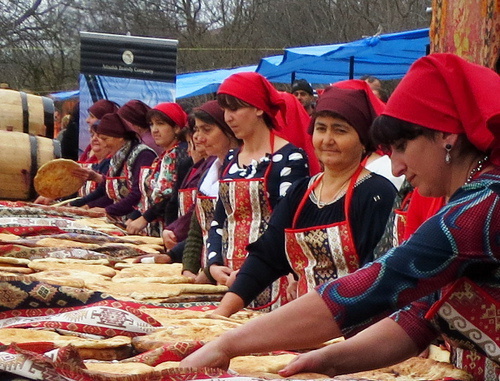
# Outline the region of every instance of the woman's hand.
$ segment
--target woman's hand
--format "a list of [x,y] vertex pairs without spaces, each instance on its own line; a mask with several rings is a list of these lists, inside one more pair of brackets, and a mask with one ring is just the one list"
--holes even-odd
[[209,269],[211,275],[217,282],[217,284],[224,285],[226,285],[226,283],[229,278],[229,277],[233,270],[230,268],[226,266],[215,265],[211,265]]
[[332,377],[338,374],[333,366],[334,358],[329,358],[321,349],[298,355],[283,369],[278,372],[281,377],[289,377],[298,373],[310,372],[324,374]]
[[196,351],[184,359],[180,363],[180,367],[189,367],[198,368],[203,367],[220,368],[226,370],[229,368],[230,358],[223,349],[223,345],[219,344],[220,340],[216,340],[206,344],[201,348]]
[[196,279],[197,275],[192,272],[188,270],[184,270],[183,272],[182,270],[182,275],[193,280],[194,282],[195,283],[196,283]]
[[134,220],[129,223],[126,228],[127,233],[133,235],[137,235],[141,233],[148,224],[147,220],[142,216]]
[[230,287],[234,282],[239,271],[240,270],[235,270],[231,272],[227,280],[226,281],[226,286]]
[[[90,208],[87,207],[88,210],[92,212],[101,213],[106,214],[106,212],[105,208],[100,207],[96,207]],[[86,206],[85,204],[84,208]]]
[[173,231],[165,229],[166,230],[163,230],[162,236],[165,247],[170,250],[171,249],[178,243],[177,240],[177,239]]
[[34,201],[33,203],[43,205],[49,205],[53,203],[54,201],[53,199],[42,196],[38,196]]
[[200,271],[196,277],[194,283],[197,284],[212,284],[212,282],[207,276],[204,271]]
[[91,169],[87,168],[80,167],[71,171],[71,174],[75,177],[79,178],[85,181],[93,180],[94,177],[97,173]]

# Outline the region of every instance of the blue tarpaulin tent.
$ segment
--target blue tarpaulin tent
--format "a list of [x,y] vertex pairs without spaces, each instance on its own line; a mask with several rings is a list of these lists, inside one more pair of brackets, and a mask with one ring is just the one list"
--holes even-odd
[[294,78],[303,78],[312,83],[324,84],[352,78],[358,78],[366,74],[375,76],[383,80],[396,79],[402,78],[413,62],[427,53],[429,42],[429,28],[418,30],[374,36],[348,43],[294,48],[286,49],[284,56],[276,56],[262,59],[256,70],[272,82],[291,83]]
[[[225,69],[183,74],[178,75],[176,81],[176,99],[216,92],[222,81],[233,73],[247,71],[256,71],[275,83],[291,83],[294,78],[303,78],[314,84],[326,84],[351,78],[357,78],[366,74],[373,75],[383,80],[402,78],[413,62],[427,53],[429,42],[429,28],[417,30],[374,36],[348,43],[292,48],[286,49],[284,55],[263,58],[257,66],[247,66],[230,69]],[[62,100],[70,94],[75,97],[74,91],[51,94],[52,99]]]

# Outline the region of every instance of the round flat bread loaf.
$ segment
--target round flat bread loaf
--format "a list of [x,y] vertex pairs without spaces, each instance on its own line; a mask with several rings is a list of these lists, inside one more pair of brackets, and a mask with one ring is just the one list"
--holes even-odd
[[72,160],[64,159],[55,159],[46,163],[40,167],[34,179],[34,185],[35,189],[39,195],[52,199],[56,199],[70,195],[78,191],[86,181],[72,175],[72,170],[80,168],[79,164]]

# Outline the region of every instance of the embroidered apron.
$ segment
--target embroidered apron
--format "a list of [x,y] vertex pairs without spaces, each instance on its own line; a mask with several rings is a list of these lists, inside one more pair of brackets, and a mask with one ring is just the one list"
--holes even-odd
[[413,191],[409,191],[406,195],[402,201],[400,206],[394,210],[394,219],[392,233],[392,242],[393,248],[402,244],[404,240],[404,236],[407,223],[408,208],[411,198]]
[[[224,206],[227,217],[223,230],[222,241],[222,250],[225,256],[225,265],[235,270],[240,269],[248,254],[245,246],[256,241],[267,229],[272,210],[266,186],[266,182],[272,166],[272,154],[270,161],[263,178],[239,179],[224,179],[219,181],[219,197]],[[250,308],[266,309],[270,308],[274,309],[285,303],[287,282],[286,276],[276,281],[251,302]],[[274,135],[271,135],[271,151],[274,151]],[[225,170],[225,174],[233,164],[229,163]]]
[[201,228],[203,241],[203,247],[200,260],[201,260],[201,269],[205,268],[207,264],[207,245],[208,233],[210,229],[214,216],[215,207],[217,199],[216,197],[206,196],[200,193],[196,197],[195,206],[195,210],[197,218]]
[[[96,189],[98,184],[94,181],[89,181],[85,182],[83,186],[78,190],[78,196],[81,197],[85,197]],[[91,169],[92,169],[92,163],[84,163],[78,162],[81,166],[82,168]]]
[[494,296],[486,289],[481,287],[467,278],[463,277],[444,290],[441,299],[433,305],[426,315],[445,337],[457,350],[454,354],[456,365],[474,375],[475,380],[487,380],[500,379],[500,303],[498,299],[498,295]]
[[[153,188],[151,184],[154,180],[155,173],[162,160],[157,158],[152,166],[145,166],[141,167],[140,171],[139,180],[139,186],[141,193],[141,199],[138,205],[138,209],[143,213],[147,210],[152,206],[152,199],[151,197]],[[146,227],[146,231],[147,235],[151,236],[160,237],[163,230],[163,226],[162,221],[158,220],[151,221]]]
[[301,296],[319,285],[350,273],[359,268],[359,260],[349,222],[349,209],[357,179],[363,168],[361,165],[351,178],[345,198],[344,208],[345,220],[328,225],[297,229],[295,227],[298,218],[310,194],[321,181],[323,174],[319,175],[312,185],[308,188],[302,199],[294,216],[292,227],[285,230],[285,249],[290,265],[299,278],[297,284],[297,295]]
[[196,202],[196,200],[198,189],[196,188],[187,188],[183,189],[178,189],[178,202],[179,206],[178,213],[178,217],[181,217],[185,215]]

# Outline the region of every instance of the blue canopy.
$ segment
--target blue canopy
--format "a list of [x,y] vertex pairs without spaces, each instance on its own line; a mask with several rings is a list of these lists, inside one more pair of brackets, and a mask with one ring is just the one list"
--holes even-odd
[[415,60],[427,54],[429,42],[429,28],[417,30],[374,36],[351,42],[338,44],[292,48],[286,49],[284,56],[275,56],[262,59],[256,71],[272,82],[291,83],[294,78],[303,78],[312,83],[324,84],[369,75],[373,75],[383,80],[402,78]]
[[[275,83],[291,83],[296,78],[303,78],[313,84],[327,84],[351,78],[358,78],[366,74],[375,76],[383,80],[398,79],[403,77],[413,62],[426,54],[429,43],[429,28],[417,30],[374,36],[347,43],[292,48],[286,49],[284,55],[274,56],[263,58],[257,66],[246,66],[229,69],[223,69],[201,72],[179,74],[176,79],[176,99],[184,98],[216,92],[222,81],[234,73],[248,71],[256,71]],[[78,96],[78,91],[56,93],[49,95],[56,100],[62,100]]]
[[231,75],[238,72],[255,71],[258,66],[254,65],[252,66],[246,66],[229,69],[223,69],[210,71],[181,74],[178,75],[176,81],[176,98],[183,98],[211,93],[215,93],[222,82]]

